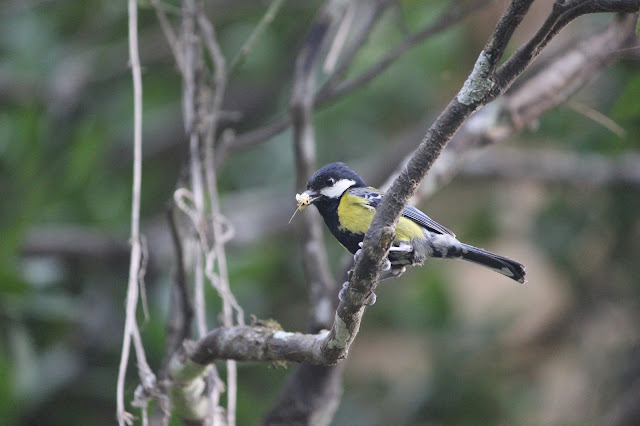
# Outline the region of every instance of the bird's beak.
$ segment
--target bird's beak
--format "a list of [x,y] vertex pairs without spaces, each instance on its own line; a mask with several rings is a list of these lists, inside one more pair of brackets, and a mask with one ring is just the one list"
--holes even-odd
[[311,190],[308,190],[303,193],[307,198],[308,199],[310,204],[312,204],[316,201],[321,197],[322,197],[322,194],[319,193]]

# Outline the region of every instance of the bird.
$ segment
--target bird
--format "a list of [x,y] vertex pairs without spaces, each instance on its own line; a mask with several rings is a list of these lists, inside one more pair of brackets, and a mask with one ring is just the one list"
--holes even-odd
[[[384,196],[383,192],[367,185],[361,177],[342,162],[333,162],[322,167],[311,176],[307,183],[305,192],[296,195],[298,210],[312,204],[316,207],[330,231],[340,244],[353,254],[355,259],[359,256],[363,240],[376,211]],[[385,267],[380,277],[381,280],[402,275],[408,266],[422,265],[429,258],[452,259],[460,259],[481,265],[520,283],[525,283],[525,268],[521,263],[503,256],[460,242],[452,231],[441,225],[415,207],[407,206],[403,211],[395,230],[395,238],[390,248]]]

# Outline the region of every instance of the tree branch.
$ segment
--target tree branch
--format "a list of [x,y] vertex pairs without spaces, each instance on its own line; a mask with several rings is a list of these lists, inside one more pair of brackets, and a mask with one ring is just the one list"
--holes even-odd
[[218,360],[229,359],[240,361],[284,361],[326,366],[335,364],[343,358],[341,350],[345,347],[346,338],[345,329],[340,326],[336,327],[337,331],[334,337],[329,331],[324,330],[316,334],[295,333],[260,325],[247,325],[241,326],[215,328],[197,342],[187,341],[171,363],[173,374],[178,370],[187,369],[192,372],[195,364],[202,369]]

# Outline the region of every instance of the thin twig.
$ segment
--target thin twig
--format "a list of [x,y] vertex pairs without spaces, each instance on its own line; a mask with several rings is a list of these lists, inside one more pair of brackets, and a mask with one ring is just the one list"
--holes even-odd
[[140,265],[138,273],[138,279],[140,290],[140,297],[143,313],[144,320],[143,327],[149,322],[150,317],[147,298],[145,277],[147,269],[149,258],[149,253],[147,241],[144,235],[140,235],[141,251],[141,258]]
[[573,110],[599,124],[621,138],[623,138],[627,135],[625,129],[609,117],[593,108],[583,103],[570,99],[567,102],[567,106]]
[[122,351],[117,383],[117,415],[118,421],[121,426],[132,421],[132,416],[125,411],[124,400],[124,387],[131,340],[133,338],[140,378],[144,389],[152,389],[155,385],[155,377],[147,363],[136,320],[136,310],[138,302],[142,255],[140,228],[140,211],[142,164],[142,86],[141,69],[138,49],[137,4],[136,0],[129,0],[128,4],[129,26],[129,52],[132,74],[134,97],[134,156],[131,219],[131,254],[126,303],[126,315]]
[[355,14],[356,8],[356,2],[350,2],[347,7],[336,32],[331,45],[325,59],[323,67],[323,71],[325,74],[329,74],[333,72],[339,57],[343,49],[350,31]]
[[204,212],[204,186],[202,174],[202,165],[200,159],[201,142],[198,133],[199,97],[204,95],[197,90],[197,81],[202,78],[203,69],[199,54],[201,46],[200,38],[196,34],[195,22],[197,18],[194,0],[184,0],[183,5],[183,15],[182,26],[185,57],[185,65],[183,81],[183,110],[186,130],[189,136],[189,159],[191,184],[195,210],[199,216],[194,224],[198,233],[203,233],[206,226],[202,212]]
[[[214,27],[204,14],[204,10],[202,7],[198,16],[198,23],[206,46],[214,64],[213,81],[213,94],[211,103],[207,112],[208,121],[205,134],[205,174],[210,205],[211,219],[211,227],[213,235],[213,251],[206,254],[205,272],[210,281],[218,291],[223,303],[223,322],[225,326],[233,326],[233,310],[235,306],[239,324],[244,324],[243,312],[232,293],[229,284],[225,247],[224,234],[220,219],[221,215],[217,186],[217,181],[215,168],[214,145],[223,100],[227,82],[226,60],[218,44]],[[237,393],[237,368],[234,360],[227,360],[227,424],[231,426],[235,425],[236,417]],[[213,259],[215,259],[218,269],[218,275],[213,274]]]
[[[201,215],[195,206],[195,196],[185,188],[180,188],[174,192],[174,204],[191,220],[192,226],[199,237],[188,246],[192,252],[191,257],[193,261],[194,301],[197,331],[200,338],[207,332],[205,299],[204,294],[204,269],[202,259],[205,254],[210,252],[205,226],[198,226],[201,222]],[[206,371],[209,391],[209,416],[215,425],[217,423],[217,412],[222,388],[219,384],[220,380],[215,365]],[[195,406],[204,395],[192,395],[193,389],[182,390],[191,395],[186,399],[183,394],[173,395],[174,398],[185,399],[179,408],[185,413],[200,412]],[[193,407],[189,407],[188,401],[193,402]]]
[[168,19],[164,8],[160,3],[159,0],[149,0],[154,9],[159,23],[172,53],[177,66],[181,73],[184,73],[184,58],[180,49],[180,43],[171,24]]
[[259,38],[260,36],[272,22],[279,11],[285,0],[273,0],[265,13],[241,48],[233,59],[229,67],[228,74],[231,75],[235,70],[244,60],[251,51],[255,43]]
[[344,77],[349,67],[352,63],[358,53],[368,40],[371,33],[382,14],[387,8],[391,4],[395,3],[395,0],[378,0],[376,1],[370,1],[360,2],[357,12],[358,17],[357,21],[357,28],[350,30],[353,32],[352,39],[345,47],[341,59],[316,94],[316,106],[320,106],[322,102],[320,99],[325,97]]
[[[488,74],[492,73],[502,56],[513,34],[528,11],[534,0],[522,0],[516,1],[512,0],[501,17],[483,50],[484,54],[491,62],[487,70]],[[555,19],[557,15],[555,8],[537,33],[545,33],[549,21]]]
[[[195,229],[199,237],[194,250],[195,309],[198,332],[201,336],[207,330],[206,319],[206,310],[204,296],[204,281],[203,258],[209,250],[209,245],[207,241],[207,228],[205,198],[206,191],[201,156],[203,141],[202,132],[206,120],[203,116],[204,112],[207,92],[203,83],[206,71],[204,67],[202,55],[202,40],[197,29],[202,29],[198,21],[203,12],[203,0],[183,0],[182,38],[185,45],[185,71],[183,75],[183,105],[186,129],[189,136],[189,165],[194,211],[192,215]],[[207,390],[209,406],[209,413],[207,417],[214,422],[217,418],[216,413],[220,397],[220,386],[215,386],[217,373],[214,368],[208,374],[208,381],[209,385]]]
[[336,85],[334,80],[328,80],[320,90],[317,96],[317,106],[323,106],[336,100],[364,86],[387,69],[408,51],[420,43],[458,23],[486,5],[493,0],[476,0],[471,5],[463,8],[455,6],[450,10],[446,12],[433,23],[412,35],[409,36],[397,46],[392,49],[383,57],[356,76],[341,83]]
[[194,259],[194,303],[196,315],[196,327],[198,335],[200,338],[206,334],[208,329],[206,318],[206,309],[204,291],[205,288],[204,283],[204,279],[202,257],[202,251],[199,242],[192,247],[193,252],[192,255]]
[[166,370],[169,359],[181,345],[184,340],[190,337],[190,331],[194,313],[192,296],[187,281],[187,276],[184,259],[184,251],[182,239],[177,221],[177,214],[175,206],[175,202],[171,202],[170,206],[167,210],[167,218],[169,223],[169,227],[175,253],[175,270],[173,275],[169,317],[167,323],[167,345],[162,377],[166,377]]

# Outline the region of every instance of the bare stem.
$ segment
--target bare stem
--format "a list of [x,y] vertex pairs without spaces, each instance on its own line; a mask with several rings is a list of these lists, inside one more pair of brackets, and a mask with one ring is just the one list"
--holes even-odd
[[126,315],[122,351],[117,383],[117,415],[118,421],[121,426],[132,421],[132,415],[126,412],[124,404],[124,388],[131,341],[133,338],[141,383],[144,389],[152,389],[155,385],[155,377],[147,363],[144,348],[141,341],[136,320],[136,311],[139,294],[139,283],[141,275],[142,247],[140,232],[140,209],[142,166],[142,83],[140,62],[138,48],[137,5],[136,0],[129,0],[128,4],[129,26],[129,51],[132,74],[134,97],[134,156],[131,215],[131,253],[126,304]]
[[177,66],[181,73],[184,73],[184,58],[181,50],[180,49],[180,44],[175,32],[166,14],[164,7],[160,4],[159,0],[150,0],[151,4],[156,12],[156,16],[172,53]]

